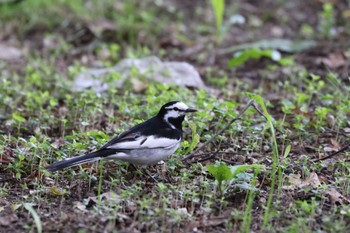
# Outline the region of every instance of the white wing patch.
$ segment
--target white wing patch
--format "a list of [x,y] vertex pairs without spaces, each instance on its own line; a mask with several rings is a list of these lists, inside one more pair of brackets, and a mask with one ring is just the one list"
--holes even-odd
[[159,138],[155,138],[154,136],[149,136],[145,137],[139,137],[132,141],[119,142],[111,145],[106,148],[115,149],[136,149],[155,148],[166,148],[173,147],[178,144],[180,143],[180,139]]

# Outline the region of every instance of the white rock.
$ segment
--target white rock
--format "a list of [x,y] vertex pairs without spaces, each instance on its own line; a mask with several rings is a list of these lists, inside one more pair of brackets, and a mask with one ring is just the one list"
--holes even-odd
[[[191,65],[185,62],[162,62],[156,57],[149,57],[142,59],[124,59],[114,67],[97,69],[90,69],[76,77],[74,81],[74,90],[79,91],[89,88],[97,92],[102,92],[110,88],[116,87],[119,88],[123,86],[125,80],[130,79],[130,80],[141,77],[143,82],[146,80],[152,80],[166,84],[175,84],[179,86],[183,86],[206,89],[206,88],[197,70]],[[120,74],[121,78],[115,82],[113,87],[110,87],[100,78],[112,72]],[[135,69],[137,74],[138,77],[135,77]]]

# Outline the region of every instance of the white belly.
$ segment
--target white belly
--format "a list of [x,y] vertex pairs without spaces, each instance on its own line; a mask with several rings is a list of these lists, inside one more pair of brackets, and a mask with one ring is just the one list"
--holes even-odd
[[120,152],[116,154],[108,156],[108,158],[114,159],[118,159],[124,161],[137,165],[150,165],[158,163],[159,161],[167,159],[168,157],[174,153],[179,146],[181,142],[177,143],[172,146],[165,148],[151,148],[137,149],[128,151],[128,153]]

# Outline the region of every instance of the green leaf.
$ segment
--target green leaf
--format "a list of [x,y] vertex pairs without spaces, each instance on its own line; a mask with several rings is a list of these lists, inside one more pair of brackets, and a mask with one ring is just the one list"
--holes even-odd
[[185,153],[186,154],[187,154],[192,151],[193,151],[193,149],[197,146],[200,141],[200,137],[198,133],[197,132],[197,124],[194,123],[194,122],[190,122],[188,123],[190,128],[191,128],[192,134],[192,139],[191,143],[187,149]]
[[241,65],[250,60],[256,60],[265,57],[269,58],[275,61],[279,61],[281,58],[281,53],[276,50],[271,50],[267,49],[263,50],[256,48],[251,48],[253,49],[249,49],[239,52],[237,52],[233,58],[229,60],[228,65],[230,67],[237,67]]
[[12,112],[12,117],[16,122],[20,122],[21,123],[26,121],[26,119],[22,116],[19,114],[21,113],[15,112],[13,114]]
[[232,178],[234,178],[239,174],[244,172],[250,169],[255,169],[260,170],[264,168],[264,166],[263,165],[253,164],[251,165],[239,165],[231,166],[230,169],[232,176]]
[[291,150],[291,145],[289,144],[286,148],[284,152],[283,158],[287,158]]
[[209,172],[213,175],[216,180],[220,183],[225,180],[229,180],[233,178],[230,168],[225,164],[222,164],[218,165],[207,165],[206,167]]
[[262,108],[263,112],[269,123],[272,123],[272,117],[268,112],[263,99],[261,96],[255,94],[249,93],[247,93],[248,97],[255,100],[260,106]]
[[217,30],[221,30],[220,29],[222,25],[223,18],[225,5],[225,1],[223,0],[211,0],[211,4],[213,8],[216,20],[216,26]]
[[272,38],[270,39],[266,39],[249,43],[242,44],[233,46],[234,47],[227,48],[223,51],[226,53],[231,53],[243,50],[251,49],[255,48],[256,49],[261,49],[276,50],[284,52],[293,53],[301,52],[307,49],[309,49],[316,46],[317,45],[316,41],[312,40],[296,40],[280,39],[276,39]]

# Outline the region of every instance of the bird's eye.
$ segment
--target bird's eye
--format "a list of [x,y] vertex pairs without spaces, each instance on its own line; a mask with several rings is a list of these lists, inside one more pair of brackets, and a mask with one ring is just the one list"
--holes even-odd
[[176,107],[174,107],[174,110],[176,111],[180,110]]

